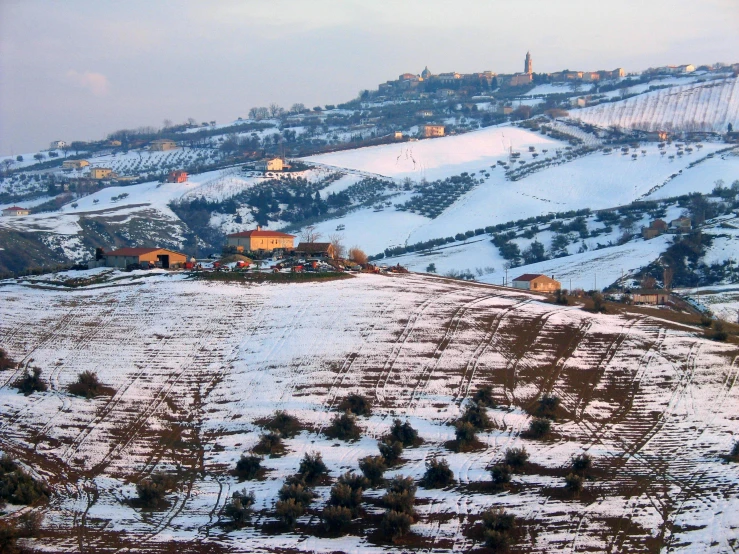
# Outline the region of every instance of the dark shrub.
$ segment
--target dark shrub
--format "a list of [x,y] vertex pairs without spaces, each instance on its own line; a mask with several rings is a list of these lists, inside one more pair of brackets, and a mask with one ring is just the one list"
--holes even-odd
[[434,458],[426,462],[426,471],[422,480],[423,486],[426,488],[441,488],[450,485],[454,480],[454,475],[448,464],[447,460],[443,459],[439,460]]
[[731,457],[739,459],[739,441],[737,441],[734,445],[730,454]]
[[270,432],[260,436],[260,439],[256,446],[251,450],[258,454],[268,455],[272,457],[280,457],[284,452],[284,447],[281,435],[276,432]]
[[345,507],[337,505],[330,505],[325,507],[322,515],[322,519],[327,530],[333,532],[343,532],[351,524],[352,516],[352,511]]
[[392,465],[398,462],[403,451],[403,445],[399,442],[386,439],[385,441],[377,443],[380,454],[384,459],[387,465]]
[[361,488],[357,489],[353,489],[350,485],[338,482],[332,486],[330,494],[329,505],[335,506],[339,506],[350,509],[353,515],[356,513],[362,501],[363,490]]
[[104,394],[111,394],[115,391],[109,387],[104,386],[99,380],[96,373],[88,371],[85,371],[78,374],[78,380],[70,385],[69,384],[68,390],[71,394],[89,399]]
[[544,395],[539,401],[538,406],[536,411],[536,415],[550,419],[556,419],[555,414],[556,410],[560,404],[560,400],[558,397],[551,395]]
[[243,454],[236,464],[235,475],[244,480],[252,480],[256,478],[261,468],[262,459],[260,456],[252,455],[247,456]]
[[496,464],[490,470],[493,483],[497,485],[503,485],[509,483],[511,480],[511,476],[512,470],[510,466],[505,464]]
[[506,449],[505,454],[505,463],[515,469],[521,469],[526,463],[529,457],[529,456],[524,446],[520,448],[510,448]]
[[410,424],[407,419],[403,424],[400,419],[394,419],[390,432],[390,437],[394,440],[400,442],[405,447],[411,447],[419,441],[418,433]]
[[275,512],[277,516],[282,522],[284,524],[291,528],[293,528],[298,518],[304,514],[305,510],[304,505],[292,498],[285,500],[281,500],[276,503],[276,508]]
[[337,482],[343,484],[348,485],[353,491],[360,490],[364,490],[368,488],[370,484],[368,480],[365,476],[357,474],[349,471],[344,474],[340,476]]
[[470,422],[458,422],[456,425],[455,435],[457,442],[458,449],[463,449],[471,445],[476,439],[476,429]]
[[591,295],[593,303],[593,311],[600,313],[605,313],[606,309],[605,300],[602,294],[598,292],[596,292]]
[[372,407],[370,400],[363,396],[356,394],[351,394],[343,399],[338,408],[343,411],[352,413],[358,416],[370,416]]
[[29,505],[41,500],[48,500],[49,492],[46,486],[36,481],[13,461],[6,453],[0,459],[0,505],[3,505],[7,502],[18,505]]
[[472,404],[467,406],[463,414],[458,421],[472,424],[475,429],[480,430],[492,428],[493,426],[484,407],[482,407],[476,404]]
[[175,482],[171,476],[165,473],[159,473],[151,474],[151,477],[140,482],[136,486],[137,493],[140,504],[146,507],[155,507],[161,504],[167,492],[174,488]]
[[489,407],[494,408],[496,405],[493,398],[492,387],[488,385],[484,385],[477,389],[473,395],[472,399],[478,406],[485,407]]
[[402,536],[410,531],[410,527],[413,522],[412,516],[408,513],[391,510],[388,510],[383,517],[380,525],[380,529],[383,535],[389,539],[394,540]]
[[301,425],[299,421],[296,417],[290,415],[283,411],[276,411],[272,416],[264,422],[263,427],[272,431],[277,432],[284,437],[290,438],[301,432]]
[[515,516],[508,514],[504,509],[498,508],[486,510],[482,515],[483,525],[486,530],[491,530],[503,533],[509,533],[514,529],[515,523]]
[[511,540],[508,534],[498,531],[490,529],[485,529],[484,531],[485,545],[495,552],[502,552],[506,550],[510,544]]
[[245,489],[240,492],[234,492],[231,501],[224,507],[224,515],[232,520],[233,524],[239,528],[249,522],[252,512],[252,507],[255,501],[255,497],[253,492],[247,493]]
[[346,441],[359,439],[361,435],[361,430],[356,423],[355,416],[348,412],[336,416],[332,421],[330,425],[325,431],[325,435],[328,437]]
[[714,331],[711,338],[717,341],[726,341],[728,337],[728,333],[725,331],[724,322],[717,320],[713,322],[713,329]]
[[587,473],[591,469],[592,465],[592,457],[585,453],[582,453],[574,458],[572,464],[572,469],[573,473],[581,475]]
[[529,425],[528,432],[529,435],[535,438],[541,438],[547,435],[551,430],[551,423],[549,419],[545,418],[535,418],[531,420]]
[[298,474],[303,477],[303,478],[307,484],[313,484],[324,475],[328,474],[328,469],[322,459],[322,455],[319,452],[311,453],[306,452],[299,465]]
[[581,476],[574,473],[569,473],[565,478],[565,487],[567,490],[575,495],[577,495],[582,491],[583,487],[583,479]]
[[413,516],[413,507],[417,486],[411,477],[396,476],[388,483],[387,492],[382,499],[384,506],[390,510],[406,513]]
[[4,371],[9,369],[13,369],[16,367],[16,363],[9,357],[4,349],[0,348],[0,371]]
[[367,456],[359,461],[359,467],[365,477],[371,486],[377,486],[382,481],[383,475],[387,468],[384,458],[381,456]]
[[703,327],[711,327],[713,323],[713,319],[711,315],[707,314],[702,314],[701,317],[700,322]]
[[35,392],[45,392],[48,388],[47,384],[41,379],[41,368],[33,368],[32,373],[26,372],[26,375],[15,384],[16,388],[25,395],[29,395]]
[[303,484],[297,483],[290,483],[288,482],[281,487],[278,494],[280,500],[284,501],[292,499],[304,506],[310,504],[316,496],[312,490]]

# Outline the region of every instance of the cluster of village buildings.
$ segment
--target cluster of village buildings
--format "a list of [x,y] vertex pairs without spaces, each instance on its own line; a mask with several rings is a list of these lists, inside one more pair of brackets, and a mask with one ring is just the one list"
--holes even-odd
[[[490,71],[466,74],[451,72],[434,74],[426,67],[420,74],[404,73],[395,80],[388,81],[379,85],[378,90],[380,94],[394,94],[408,92],[422,92],[427,88],[434,88],[437,97],[454,96],[454,91],[450,88],[443,87],[457,84],[486,82],[490,87],[495,80],[499,86],[521,86],[531,84],[534,78],[532,55],[527,51],[524,63],[524,72],[509,74],[500,74]],[[590,82],[623,78],[626,74],[623,68],[618,68],[614,70],[584,71],[566,71],[544,74],[553,82],[579,81]],[[680,66],[674,73],[694,71],[694,66]]]

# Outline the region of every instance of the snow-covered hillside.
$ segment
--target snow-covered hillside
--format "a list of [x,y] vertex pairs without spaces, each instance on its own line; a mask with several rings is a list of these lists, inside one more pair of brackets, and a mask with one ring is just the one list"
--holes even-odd
[[[52,550],[152,549],[174,540],[184,552],[190,547],[233,552],[361,552],[403,551],[405,546],[379,542],[372,532],[382,488],[365,492],[367,535],[326,538],[318,518],[330,492],[327,483],[315,487],[318,497],[293,532],[270,533],[277,491],[306,452],[321,451],[333,479],[357,466],[359,458],[377,453],[376,440],[386,433],[394,417],[408,418],[426,443],[404,451],[401,464],[385,473],[420,478],[430,457],[447,458],[458,483],[443,489],[419,488],[415,507],[419,519],[410,529],[423,549],[467,551],[479,545],[479,514],[488,507],[502,507],[516,515],[521,530],[515,546],[528,552],[595,551],[653,552],[661,548],[692,552],[728,552],[739,544],[739,476],[719,458],[734,444],[739,406],[737,346],[699,339],[700,328],[669,323],[641,315],[594,315],[575,307],[558,307],[519,291],[418,276],[366,276],[321,284],[253,285],[189,281],[181,275],[110,275],[107,283],[69,290],[41,280],[0,286],[0,339],[12,358],[40,369],[51,390],[24,397],[11,387],[22,371],[0,373],[0,447],[53,487],[43,534],[38,546]],[[241,454],[254,446],[261,431],[255,421],[277,409],[293,414],[312,429],[286,441],[286,456],[264,459],[265,479],[240,482],[229,473]],[[452,423],[480,385],[491,385],[497,407],[486,410],[495,427],[479,434],[481,449],[468,453],[454,453],[444,444],[455,436]],[[333,418],[338,401],[351,391],[366,394],[374,403],[373,416],[359,418],[363,438],[353,443],[327,439],[320,431]],[[158,471],[172,472],[177,482],[164,510],[142,510],[129,503],[137,483]],[[523,433],[531,419],[527,412],[544,392],[558,396],[562,402],[551,438],[534,440]],[[525,447],[531,458],[507,488],[495,491],[488,470],[510,447]],[[254,524],[228,532],[222,510],[234,491],[245,489],[256,493]],[[585,451],[594,458],[594,472],[579,499],[564,492],[564,477],[574,456]],[[91,400],[70,396],[65,389],[84,370],[94,371],[116,393]]]
[[570,112],[570,116],[583,122],[603,127],[617,127],[650,131],[696,131],[725,132],[729,123],[739,129],[739,78],[731,77],[705,82],[676,86],[643,94],[621,101],[606,103]]

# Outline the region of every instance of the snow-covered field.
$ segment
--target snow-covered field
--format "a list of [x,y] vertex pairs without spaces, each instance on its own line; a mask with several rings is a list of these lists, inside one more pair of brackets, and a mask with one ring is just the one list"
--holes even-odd
[[739,79],[731,77],[702,83],[693,83],[645,93],[622,101],[608,103],[572,111],[570,117],[602,127],[618,126],[626,129],[692,131],[702,131],[725,132],[729,123],[735,126],[739,125]]
[[[720,460],[736,439],[739,402],[737,346],[698,338],[698,329],[636,315],[594,315],[575,307],[559,307],[520,291],[419,276],[366,276],[324,283],[246,285],[186,280],[183,274],[111,274],[109,282],[72,290],[38,280],[0,285],[0,344],[21,364],[40,367],[51,390],[25,397],[10,387],[21,371],[0,373],[0,447],[50,483],[55,493],[45,511],[47,533],[38,545],[56,551],[149,550],[164,542],[180,541],[181,552],[196,547],[225,552],[372,552],[405,550],[368,536],[321,539],[319,514],[328,496],[328,485],[315,488],[319,496],[294,533],[267,534],[277,490],[307,451],[321,451],[334,479],[364,456],[377,453],[376,440],[387,431],[393,417],[407,417],[425,440],[423,446],[404,450],[402,464],[388,473],[421,477],[426,460],[435,455],[447,458],[459,484],[443,489],[418,489],[413,534],[427,551],[468,551],[478,545],[471,531],[479,525],[479,514],[488,507],[504,507],[517,516],[522,530],[517,547],[528,552],[653,552],[660,548],[690,552],[730,552],[739,547],[739,469]],[[229,474],[239,456],[254,445],[260,432],[254,420],[282,408],[314,428],[286,441],[287,456],[265,459],[266,480],[240,483]],[[498,407],[487,411],[496,428],[479,435],[484,447],[472,453],[452,453],[443,444],[454,436],[452,422],[478,386],[491,384]],[[328,440],[318,431],[332,419],[337,402],[351,391],[368,395],[376,405],[372,417],[360,418],[364,438],[352,443]],[[178,485],[164,511],[143,511],[128,504],[138,481],[161,469],[176,473]],[[531,417],[525,412],[547,391],[562,398],[562,409],[550,439],[536,440],[521,436]],[[493,491],[487,469],[513,446],[526,446],[531,462],[506,491]],[[244,488],[256,494],[254,526],[227,533],[221,511],[233,491]],[[594,456],[595,477],[578,500],[561,489],[571,458],[582,451]],[[116,393],[89,401],[68,395],[64,389],[84,370],[95,371]],[[383,491],[366,493],[374,504]]]

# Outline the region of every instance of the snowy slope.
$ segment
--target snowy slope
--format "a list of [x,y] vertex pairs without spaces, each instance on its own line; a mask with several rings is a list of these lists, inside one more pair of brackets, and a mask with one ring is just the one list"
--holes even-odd
[[570,112],[570,117],[588,123],[603,127],[615,126],[627,129],[682,131],[702,131],[725,132],[729,123],[739,128],[739,79],[734,77],[699,83],[695,83],[663,89],[643,94],[621,101],[602,104]]
[[[9,386],[20,373],[13,371],[0,375],[0,449],[13,454],[52,486],[55,494],[45,511],[47,527],[55,529],[38,545],[53,550],[153,549],[175,539],[183,552],[190,546],[237,552],[298,551],[401,552],[406,547],[376,542],[372,535],[322,538],[318,516],[328,497],[328,485],[315,487],[319,497],[293,533],[271,534],[262,527],[274,521],[273,506],[280,485],[307,451],[321,451],[333,479],[377,450],[376,443],[396,416],[407,417],[426,442],[422,447],[404,450],[402,464],[388,473],[420,478],[431,455],[447,458],[459,485],[436,490],[419,488],[416,505],[419,516],[411,531],[433,551],[468,551],[481,544],[472,532],[481,511],[494,505],[516,514],[523,531],[516,547],[531,552],[607,551],[615,541],[624,552],[644,552],[673,547],[685,552],[726,552],[739,540],[739,477],[718,456],[731,448],[739,415],[737,347],[696,337],[697,329],[640,316],[593,315],[574,307],[558,307],[518,291],[411,275],[394,277],[370,276],[321,284],[245,285],[186,281],[175,275],[135,276],[72,291],[41,282],[6,285],[0,288],[0,336],[11,357],[41,368],[51,390],[24,397]],[[313,427],[287,442],[287,456],[265,459],[266,479],[239,483],[229,472],[240,455],[254,445],[261,430],[253,422],[280,407]],[[480,434],[482,449],[471,453],[452,453],[443,444],[453,437],[453,422],[471,393],[482,384],[492,385],[498,408],[487,410],[496,428]],[[328,423],[340,398],[357,390],[375,402],[374,415],[359,420],[364,436],[354,444],[327,439],[317,431]],[[156,471],[176,472],[178,484],[165,510],[143,511],[125,502],[135,495],[135,484]],[[563,399],[552,440],[538,441],[521,436],[531,417],[524,411],[545,391]],[[512,487],[499,493],[489,489],[488,467],[502,459],[506,448],[524,446],[531,455],[529,470],[514,475]],[[227,532],[221,510],[233,491],[244,488],[256,494],[255,526]],[[571,458],[584,450],[593,456],[596,474],[579,501],[561,491]],[[117,389],[114,396],[85,401],[64,391],[82,370],[96,371],[103,382]],[[383,491],[368,491],[367,496],[377,499]]]

